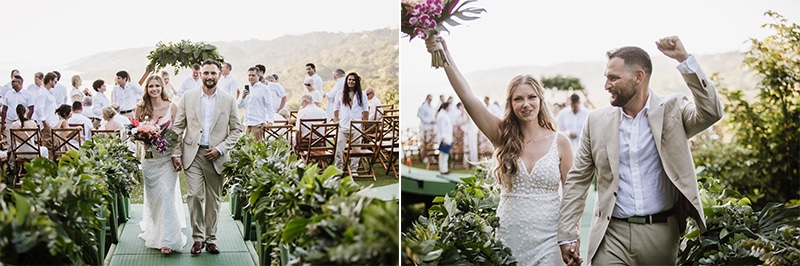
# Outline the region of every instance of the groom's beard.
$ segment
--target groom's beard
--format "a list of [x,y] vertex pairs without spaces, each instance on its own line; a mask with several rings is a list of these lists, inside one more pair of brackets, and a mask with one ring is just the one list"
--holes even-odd
[[205,88],[210,89],[212,89],[216,87],[217,83],[218,82],[212,79],[206,79],[205,81],[204,79],[204,84]]

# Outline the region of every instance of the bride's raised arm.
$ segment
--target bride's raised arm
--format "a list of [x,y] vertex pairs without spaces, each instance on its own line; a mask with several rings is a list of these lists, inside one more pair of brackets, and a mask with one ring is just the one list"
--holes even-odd
[[481,102],[479,98],[475,96],[469,85],[455,64],[451,55],[443,38],[439,37],[435,39],[431,38],[425,41],[429,52],[434,51],[437,42],[440,42],[443,48],[443,52],[449,65],[444,67],[446,73],[450,83],[459,98],[464,105],[465,109],[477,126],[493,144],[502,143],[500,129],[501,120],[490,112],[486,106]]

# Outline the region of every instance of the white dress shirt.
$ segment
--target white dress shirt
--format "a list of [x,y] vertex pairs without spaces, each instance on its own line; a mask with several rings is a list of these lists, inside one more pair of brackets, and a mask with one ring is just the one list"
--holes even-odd
[[74,88],[70,90],[70,92],[68,96],[68,100],[67,104],[70,104],[70,106],[73,102],[73,98],[76,94],[78,97],[78,101],[81,101],[83,98],[83,94],[79,89],[75,88]]
[[[308,134],[309,130],[305,128],[300,126],[301,120],[306,119],[321,119],[319,118],[325,119],[327,116],[326,111],[319,107],[313,104],[310,104],[304,108],[300,109],[297,114],[297,119],[295,122],[295,128],[301,131],[299,136],[304,136]],[[324,133],[320,130],[317,131],[322,134]]]
[[[567,136],[570,141],[574,156],[577,152],[580,143],[582,128],[586,120],[588,115],[588,111],[581,105],[577,113],[573,112],[573,111],[570,105],[560,111],[557,116],[558,131],[562,133]],[[570,136],[570,132],[576,132],[577,137],[573,138]]]
[[329,119],[334,119],[334,114],[336,102],[336,98],[338,94],[340,94],[343,89],[344,85],[345,79],[344,77],[340,77],[336,82],[331,91],[326,93],[325,95],[327,99],[326,112]]
[[274,120],[274,107],[272,107],[273,102],[271,97],[272,97],[267,86],[260,82],[257,82],[252,85],[246,98],[240,98],[238,101],[238,107],[244,109],[245,122],[245,126],[253,126],[268,122],[273,124]]
[[119,113],[133,110],[141,99],[144,91],[139,85],[132,82],[126,82],[124,89],[118,85],[115,85],[112,92],[112,102],[119,104]]
[[13,89],[13,88],[10,81],[9,82],[2,86],[0,86],[0,98],[2,98],[8,91],[12,91]]
[[35,98],[35,105],[33,118],[36,120],[38,125],[43,128],[43,125],[42,121],[46,121],[51,128],[55,127],[59,119],[55,113],[56,107],[56,99],[51,90],[44,89],[40,91],[39,95]]
[[286,96],[286,92],[284,87],[280,84],[276,82],[268,82],[268,84],[266,85],[269,90],[272,102],[272,109],[275,113],[279,113],[280,104],[284,96],[285,97]]
[[[7,106],[6,117],[6,121],[15,121],[19,119],[17,115],[16,110],[17,105],[21,104],[27,108],[35,104],[35,100],[33,96],[29,92],[25,90],[21,90],[18,92],[12,89],[5,94],[2,98],[3,105]],[[26,108],[26,112],[28,111]]]
[[377,106],[382,105],[382,104],[378,97],[377,96],[373,96],[372,100],[368,100],[369,106],[369,114],[368,119],[374,121],[382,118],[382,116],[381,115],[377,113]]
[[205,92],[201,92],[201,125],[202,123],[201,136],[199,141],[199,145],[209,145],[209,141],[214,115],[215,117],[215,107],[218,90],[215,90],[214,94],[208,96]]
[[[659,213],[671,209],[678,200],[679,192],[669,179],[664,171],[647,118],[650,107],[649,103],[653,93],[651,90],[644,108],[634,118],[621,111],[619,134],[620,175],[618,196],[612,213],[612,217],[624,218],[635,216],[644,216]],[[696,73],[699,68],[699,64],[691,54],[685,61],[678,65],[677,69],[683,74]]]
[[231,95],[235,99],[237,98],[238,84],[237,80],[234,78],[232,74],[227,75],[221,78],[220,79],[218,83],[218,89]]
[[441,110],[436,117],[437,121],[437,128],[438,132],[437,137],[437,142],[442,142],[446,144],[451,145],[453,141],[453,129],[454,127],[450,117],[449,112],[445,111],[446,110]]
[[503,115],[504,112],[502,107],[499,104],[493,103],[488,106],[488,110],[494,115],[502,119]]
[[184,81],[179,88],[177,92],[179,97],[182,97],[184,93],[185,92],[189,90],[199,88],[203,86],[202,79],[200,76],[196,81],[193,77],[194,76],[188,76]]
[[435,128],[436,112],[431,105],[424,101],[418,109],[417,115],[421,122],[421,130],[434,130]]
[[361,95],[362,102],[359,102],[358,98],[355,93],[351,101],[351,106],[347,106],[342,102],[343,96],[343,91],[337,95],[335,105],[335,110],[338,111],[339,127],[341,129],[350,130],[350,122],[353,120],[362,120],[362,112],[368,112],[368,107],[367,98],[366,94],[362,90]]
[[312,86],[315,87],[313,88],[321,93],[322,93],[323,79],[316,73],[310,77],[314,79]]
[[310,92],[307,90],[305,90],[303,95],[310,95],[314,104],[321,104],[322,100],[322,94],[321,92],[317,90],[313,90]]
[[38,86],[35,84],[30,84],[26,89],[30,94],[30,95],[34,97],[39,95],[40,91],[43,90],[43,87]]
[[[104,93],[98,92],[97,92],[93,98],[92,105],[92,112],[98,117],[102,119],[103,116],[102,109],[107,106],[110,106],[110,102],[108,98]],[[101,121],[105,123],[105,120]]]
[[57,107],[63,104],[71,104],[71,102],[69,102],[68,95],[68,91],[67,87],[59,83],[56,83],[55,87],[51,89],[56,101],[56,105]]
[[87,117],[81,113],[74,113],[73,111],[72,116],[68,121],[69,124],[82,124],[84,125],[83,132],[84,137],[88,140],[91,139],[91,129],[94,129],[93,124],[91,120]]

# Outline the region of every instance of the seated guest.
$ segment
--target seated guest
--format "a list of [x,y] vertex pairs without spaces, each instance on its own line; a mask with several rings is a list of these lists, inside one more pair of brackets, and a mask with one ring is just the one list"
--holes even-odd
[[315,78],[310,77],[306,77],[304,81],[304,86],[306,90],[305,90],[303,95],[310,95],[312,98],[313,102],[316,106],[320,106],[322,101],[322,95],[321,91],[316,89],[313,87],[314,79]]
[[[91,139],[91,131],[94,127],[92,120],[83,114],[83,105],[80,101],[75,101],[72,105],[72,116],[68,120],[68,124],[83,124],[83,135],[84,139]],[[90,99],[92,98],[87,98]]]
[[[308,135],[308,129],[301,127],[300,125],[303,119],[323,119],[327,118],[326,111],[313,103],[313,100],[311,95],[306,94],[306,95],[301,96],[301,108],[297,114],[297,121],[295,121],[295,127],[297,130],[297,137],[294,138],[297,142],[302,136]],[[321,135],[324,132],[320,132]]]
[[109,106],[107,106],[103,108],[102,113],[103,111],[103,116],[104,124],[101,125],[99,129],[104,130],[121,130],[123,127],[122,123],[121,123],[116,119],[114,118],[118,115],[117,114],[113,107]]
[[[23,128],[30,129],[38,129],[36,122],[30,119],[27,119],[27,114],[26,116],[27,108],[23,105],[19,104],[16,108],[16,112],[20,120],[14,121],[11,125],[11,129],[19,129]],[[11,150],[15,150],[19,151],[30,152],[35,151],[35,148],[28,143],[27,144],[17,143],[18,147],[12,147]],[[49,153],[47,147],[41,146],[39,150],[40,156],[44,158],[48,158]],[[15,134],[17,139],[21,141],[25,140],[31,135],[29,134],[16,132]],[[23,156],[20,156],[20,158],[26,158],[35,157],[32,155],[27,155]]]

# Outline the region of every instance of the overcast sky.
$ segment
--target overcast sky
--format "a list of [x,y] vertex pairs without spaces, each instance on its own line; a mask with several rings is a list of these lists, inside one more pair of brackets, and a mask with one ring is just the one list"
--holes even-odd
[[[762,14],[768,10],[776,11],[791,22],[800,23],[800,1],[684,0],[658,1],[628,1],[614,0],[588,1],[512,1],[479,1],[471,5],[484,8],[488,11],[478,19],[450,29],[452,34],[442,33],[461,71],[466,74],[480,70],[527,65],[545,66],[568,61],[605,61],[605,52],[613,48],[630,45],[642,47],[653,56],[660,55],[654,44],[657,39],[669,35],[678,35],[690,53],[703,54],[742,51],[749,47],[746,41],[750,38],[762,38],[775,32],[760,26],[774,20]],[[425,49],[424,41],[416,39],[410,43],[407,38],[401,38],[401,105],[405,107],[402,117],[414,116],[414,121],[404,120],[404,127],[417,126],[416,109],[428,93],[454,95],[443,71],[430,68],[430,56]],[[506,84],[499,84],[499,88],[505,88]]]
[[[153,46],[160,40],[167,42],[185,39],[210,42],[258,39],[269,40],[287,34],[302,34],[317,31],[342,32],[352,32],[386,28],[399,28],[399,5],[397,0],[360,1],[348,0],[326,0],[244,1],[238,0],[196,1],[141,1],[101,0],[77,1],[73,0],[27,1],[3,1],[0,22],[4,29],[0,31],[0,66],[27,65],[40,62],[61,66],[81,57],[101,52],[137,47]],[[8,74],[0,75],[0,82],[5,82]],[[11,69],[0,69],[3,74]]]

